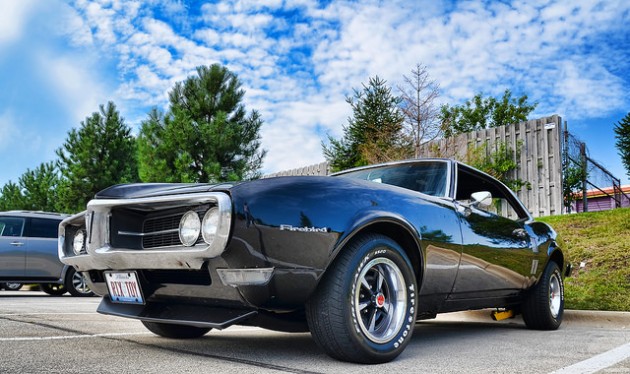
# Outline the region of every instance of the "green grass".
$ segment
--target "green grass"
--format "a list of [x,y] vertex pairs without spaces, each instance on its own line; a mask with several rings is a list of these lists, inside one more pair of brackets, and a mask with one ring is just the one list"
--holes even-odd
[[565,307],[570,309],[630,311],[630,208],[624,208],[601,212],[585,213],[546,217],[539,218],[538,220],[549,224],[557,231],[564,243],[565,259],[573,264],[572,276],[565,279]]

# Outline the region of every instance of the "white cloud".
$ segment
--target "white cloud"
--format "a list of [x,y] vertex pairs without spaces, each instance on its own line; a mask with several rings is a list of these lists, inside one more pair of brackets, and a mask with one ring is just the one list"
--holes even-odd
[[25,0],[21,1],[4,1],[0,2],[0,46],[11,43],[19,39],[23,35],[25,26],[29,16],[34,10],[37,4],[34,0]]
[[[201,5],[199,17],[180,2],[160,2],[156,8],[134,1],[75,3],[85,23],[76,22],[76,34],[87,36],[87,28],[94,42],[110,47],[118,56],[123,81],[117,91],[120,97],[147,105],[164,106],[167,100],[166,92],[177,82],[192,74],[196,66],[219,62],[236,72],[245,85],[247,109],[257,109],[264,115],[263,146],[269,150],[265,170],[271,172],[317,162],[322,159],[320,143],[323,131],[339,137],[350,110],[343,99],[376,73],[394,86],[419,62],[427,65],[431,77],[441,84],[443,102],[458,103],[480,92],[499,96],[508,87],[517,95],[527,93],[533,101],[539,101],[538,112],[594,116],[629,105],[627,73],[614,70],[629,67],[628,54],[616,56],[597,38],[607,33],[627,33],[625,27],[630,21],[630,5],[624,1],[593,2],[589,0],[566,2],[541,1],[531,2],[441,2],[419,3],[404,1],[333,1],[325,5],[313,0],[284,2],[280,0],[233,0]],[[157,8],[163,9],[166,17],[156,18]]]

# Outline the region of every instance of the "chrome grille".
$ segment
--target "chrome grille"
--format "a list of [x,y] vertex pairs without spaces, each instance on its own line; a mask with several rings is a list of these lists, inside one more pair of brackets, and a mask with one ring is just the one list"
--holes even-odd
[[152,233],[170,230],[179,228],[179,223],[183,214],[178,214],[165,217],[159,217],[145,220],[143,226],[143,234]]
[[179,238],[179,234],[177,231],[175,232],[164,233],[147,236],[143,236],[142,242],[143,248],[148,249],[162,247],[174,246],[181,245],[181,242]]
[[[181,246],[182,244],[179,235],[179,222],[186,211],[181,211],[177,213],[165,216],[161,216],[150,218],[144,221],[142,233],[142,247],[145,249],[174,246]],[[199,215],[201,219],[209,207],[206,205],[193,209]],[[201,234],[197,242],[199,244],[202,240]]]

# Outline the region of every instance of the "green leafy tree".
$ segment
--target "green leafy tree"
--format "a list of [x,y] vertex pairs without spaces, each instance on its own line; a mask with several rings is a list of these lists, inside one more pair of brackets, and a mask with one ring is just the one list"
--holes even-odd
[[169,94],[170,110],[164,114],[155,109],[150,112],[148,119],[143,122],[137,141],[138,145],[139,173],[141,179],[146,182],[216,182],[257,178],[266,151],[261,149],[260,130],[263,122],[258,112],[254,110],[248,115],[242,102],[245,93],[237,76],[224,67],[215,65],[197,67],[197,74],[177,83]]
[[628,177],[630,174],[630,112],[624,118],[615,125],[614,130],[615,134],[616,142],[615,144],[622,159],[622,163],[623,163],[626,169]]
[[447,138],[457,134],[475,131],[482,129],[502,126],[526,121],[528,116],[536,108],[537,103],[529,104],[527,94],[517,98],[513,98],[510,90],[506,90],[501,98],[488,97],[484,98],[480,93],[474,96],[472,100],[468,100],[462,105],[450,106],[447,104],[442,106],[441,111],[441,120],[443,133]]
[[57,190],[60,180],[57,170],[53,162],[43,163],[33,170],[28,169],[18,180],[17,184],[10,181],[0,190],[0,210],[23,210],[46,211],[58,211],[59,207],[58,205]]
[[571,213],[572,206],[575,201],[579,200],[582,196],[583,181],[589,176],[582,162],[577,163],[571,162],[563,162],[563,203],[567,212]]
[[516,143],[516,149],[511,149],[505,142],[498,142],[495,146],[495,150],[488,150],[486,145],[469,148],[466,157],[466,163],[493,176],[502,182],[513,191],[518,192],[524,186],[531,190],[530,183],[514,177],[515,172],[518,167],[516,160],[520,155],[522,146],[522,142]]
[[62,178],[59,195],[61,206],[65,211],[74,212],[83,210],[88,202],[98,191],[115,184],[133,182],[138,181],[137,170],[135,140],[131,133],[131,128],[127,126],[117,110],[114,103],[110,102],[106,106],[100,105],[100,112],[95,112],[82,123],[79,129],[72,129],[62,147],[56,151],[59,158],[58,165]]
[[369,79],[368,85],[363,84],[363,90],[354,89],[354,96],[345,98],[352,108],[353,115],[348,119],[348,125],[343,127],[344,136],[341,140],[328,136],[328,145],[322,144],[325,158],[331,163],[332,169],[336,171],[369,164],[393,160],[408,157],[413,151],[410,139],[403,134],[403,123],[405,118],[399,106],[401,98],[394,96],[385,81],[377,76]]

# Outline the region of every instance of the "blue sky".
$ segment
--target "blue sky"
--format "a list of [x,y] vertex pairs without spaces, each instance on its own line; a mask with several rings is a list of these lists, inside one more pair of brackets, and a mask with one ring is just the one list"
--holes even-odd
[[351,111],[344,98],[377,73],[395,88],[417,63],[425,64],[431,77],[440,84],[439,103],[460,104],[478,92],[499,97],[506,88],[516,95],[526,94],[539,105],[532,117],[558,114],[568,121],[570,131],[587,142],[591,156],[611,170],[625,185],[629,181],[614,145],[613,125],[630,111],[630,2],[624,1],[443,1],[284,1],[278,0],[238,1],[73,1],[1,0],[0,5],[0,160],[0,186],[44,162],[56,159],[55,150],[61,146],[68,132],[109,100],[114,101],[128,124],[136,131],[151,107],[166,108],[168,90],[194,72],[195,66],[221,63],[238,74],[246,91],[246,108],[260,111],[265,122],[261,132],[263,145],[268,151],[263,172],[269,173],[322,162],[321,142],[327,132],[339,137]]

